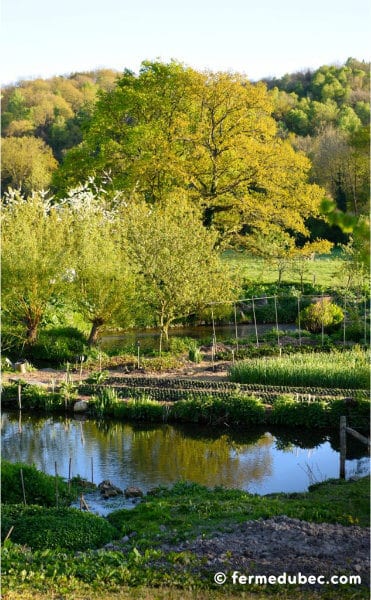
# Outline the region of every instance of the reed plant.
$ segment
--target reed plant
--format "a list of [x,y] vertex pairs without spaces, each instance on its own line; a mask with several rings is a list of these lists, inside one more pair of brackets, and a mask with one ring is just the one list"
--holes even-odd
[[331,387],[353,389],[370,389],[368,353],[357,346],[351,350],[341,352],[300,354],[279,357],[251,359],[239,362],[232,366],[230,370],[230,378],[233,382],[244,383],[255,383],[276,385]]

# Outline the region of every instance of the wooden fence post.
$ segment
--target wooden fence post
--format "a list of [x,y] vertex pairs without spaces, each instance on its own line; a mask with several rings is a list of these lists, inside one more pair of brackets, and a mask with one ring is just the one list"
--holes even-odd
[[345,472],[346,450],[346,416],[341,416],[340,419],[340,475],[340,479],[345,479]]

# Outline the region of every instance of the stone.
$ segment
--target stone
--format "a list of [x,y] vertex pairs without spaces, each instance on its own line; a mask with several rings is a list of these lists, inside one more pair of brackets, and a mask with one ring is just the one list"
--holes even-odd
[[89,408],[89,403],[83,400],[80,400],[75,403],[73,408],[74,412],[86,412]]
[[109,498],[114,497],[118,495],[123,494],[123,491],[112,483],[110,480],[103,480],[98,486],[99,489],[104,498]]
[[124,493],[126,498],[132,498],[143,497],[143,492],[138,487],[130,486],[129,487],[125,489]]

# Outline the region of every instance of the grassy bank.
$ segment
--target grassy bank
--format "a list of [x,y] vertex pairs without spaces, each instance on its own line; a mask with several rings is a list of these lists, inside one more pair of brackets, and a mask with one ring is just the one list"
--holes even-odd
[[[260,598],[317,598],[317,592],[283,587],[249,591],[230,587],[216,588],[210,576],[205,576],[204,566],[195,562],[187,552],[171,553],[165,557],[172,568],[160,569],[150,565],[163,557],[165,552],[159,548],[164,544],[190,540],[201,534],[207,537],[213,533],[227,531],[229,527],[245,521],[282,515],[315,522],[326,522],[365,526],[369,525],[369,478],[349,482],[334,480],[312,486],[309,492],[300,494],[277,494],[261,498],[238,490],[210,489],[194,484],[178,483],[170,489],[159,488],[146,497],[146,501],[130,511],[124,510],[113,512],[108,519],[96,517],[103,522],[109,521],[117,540],[127,535],[124,553],[117,550],[98,552],[91,550],[75,553],[61,545],[57,550],[46,547],[35,549],[7,541],[3,546],[2,557],[3,585],[4,599],[54,597],[69,599],[119,598],[203,598],[242,597],[256,600]],[[356,589],[332,589],[323,589],[320,598],[365,598],[365,587]],[[48,528],[47,522],[41,522],[36,509],[33,528]],[[72,526],[72,517],[66,520],[66,528]],[[13,506],[13,518],[16,518],[17,508]],[[19,515],[25,508],[19,507]]]

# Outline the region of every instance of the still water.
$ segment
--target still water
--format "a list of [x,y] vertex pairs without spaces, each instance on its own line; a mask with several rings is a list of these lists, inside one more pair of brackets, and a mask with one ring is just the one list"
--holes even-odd
[[[134,485],[146,492],[157,485],[170,485],[179,480],[196,482],[210,487],[219,486],[242,489],[256,494],[305,491],[311,483],[339,476],[338,434],[319,431],[271,430],[256,427],[242,432],[223,431],[196,426],[148,425],[137,425],[119,422],[82,418],[19,416],[15,413],[2,413],[2,456],[4,460],[33,464],[45,473],[54,474],[56,463],[58,474],[67,479],[71,460],[71,477],[78,475],[96,483],[108,478],[121,489]],[[347,477],[368,474],[369,462],[364,445],[349,439],[346,467]],[[103,515],[117,507],[132,507],[132,502],[120,496],[117,500],[96,502],[96,498],[89,498],[95,509]]]

